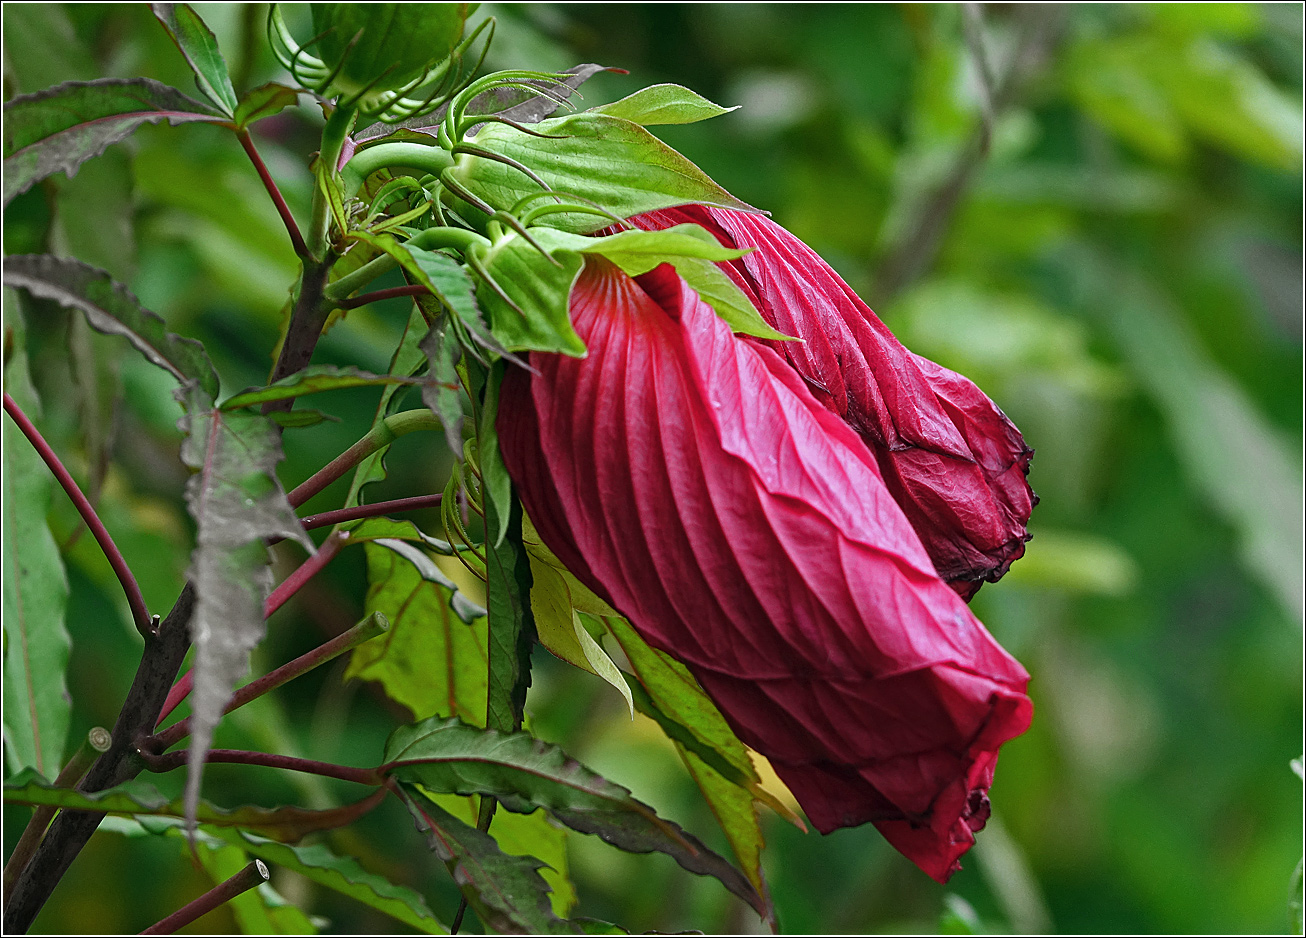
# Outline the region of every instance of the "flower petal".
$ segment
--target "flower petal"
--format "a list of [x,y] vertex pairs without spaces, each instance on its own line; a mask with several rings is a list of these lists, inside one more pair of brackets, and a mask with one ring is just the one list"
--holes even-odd
[[740,339],[665,265],[635,281],[602,260],[588,259],[571,295],[572,322],[590,350],[587,359],[532,354],[533,374],[514,368],[504,380],[498,422],[503,457],[541,538],[579,579],[628,617],[646,641],[685,662],[745,742],[768,757],[820,831],[871,821],[929,874],[943,880],[973,840],[968,823],[984,798],[999,744],[1026,730],[1033,710],[1024,692],[1028,677],[935,573],[930,557],[885,485],[875,460],[853,431],[814,398],[800,377],[769,348]]
[[804,342],[769,342],[811,386],[816,397],[858,431],[879,462],[885,481],[923,542],[940,576],[967,600],[985,580],[996,581],[1024,551],[1027,521],[1036,498],[1025,479],[1033,453],[1006,415],[968,379],[907,350],[827,263],[805,244],[765,216],[692,205],[638,215],[630,221],[641,228],[659,229],[687,222],[700,223],[728,247],[757,249],[739,260],[721,265],[750,297],[771,326]]

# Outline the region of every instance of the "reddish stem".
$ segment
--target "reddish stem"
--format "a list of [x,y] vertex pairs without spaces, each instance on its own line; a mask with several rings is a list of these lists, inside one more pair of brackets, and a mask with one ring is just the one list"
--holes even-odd
[[424,295],[429,293],[426,287],[416,284],[382,289],[341,301],[338,305],[339,308],[347,310],[356,308],[374,302],[397,297]]
[[[209,763],[221,763],[254,765],[295,771],[343,780],[369,786],[382,784],[382,777],[376,769],[351,767],[271,753],[237,750],[213,749],[206,754],[205,761]],[[189,755],[188,750],[180,750],[162,755],[155,755],[143,750],[137,752],[151,772],[162,773],[186,766]]]
[[[374,613],[350,629],[301,656],[249,683],[235,692],[223,712],[228,713],[299,676],[337,657],[355,646],[380,634],[389,627],[384,615]],[[187,717],[153,736],[150,741],[150,748],[160,753],[189,735],[191,729],[191,718]]]
[[171,934],[205,914],[245,892],[269,880],[270,874],[265,864],[256,858],[236,874],[152,926],[144,930],[139,934]]
[[57,456],[35,427],[8,393],[3,394],[4,409],[35,448],[75,506],[105,555],[124,590],[136,628],[147,639],[154,635],[154,626],[139,586],[127,563],[92,506]]
[[348,532],[338,532],[328,536],[315,553],[276,587],[266,600],[264,610],[264,619],[268,618],[327,564],[338,552],[343,543],[349,538]]
[[172,687],[157,719],[156,726],[162,723],[171,713],[191,692],[193,688],[193,669],[189,669]]
[[348,521],[406,511],[438,506],[442,501],[442,493],[387,501],[324,512],[303,518],[302,522],[304,529],[313,529]]
[[237,130],[237,137],[254,165],[258,174],[284,223],[297,256],[303,259],[308,258],[308,250],[296,222],[276,184],[272,178],[256,149],[248,130]]
[[341,477],[379,447],[369,434],[362,438],[303,483],[288,494],[288,500],[292,507],[298,507]]

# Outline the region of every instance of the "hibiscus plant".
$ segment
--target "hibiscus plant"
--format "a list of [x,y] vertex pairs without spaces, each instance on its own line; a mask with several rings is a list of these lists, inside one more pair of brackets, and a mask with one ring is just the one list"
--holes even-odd
[[[154,3],[153,12],[195,74],[198,97],[147,78],[69,82],[11,99],[4,107],[5,203],[57,172],[71,176],[144,124],[209,124],[231,131],[278,213],[302,270],[286,304],[274,367],[264,386],[231,390],[200,342],[176,333],[107,272],[61,253],[6,256],[4,283],[127,343],[172,382],[195,536],[186,585],[169,610],[151,609],[108,528],[41,433],[19,320],[5,312],[6,500],[23,500],[24,527],[5,519],[5,706],[6,800],[36,809],[5,870],[5,929],[24,931],[100,824],[184,840],[197,857],[225,856],[224,882],[157,926],[165,932],[267,880],[269,866],[285,866],[422,931],[458,930],[468,909],[489,932],[617,932],[618,927],[567,916],[542,859],[508,850],[503,839],[527,815],[601,839],[620,851],[665,853],[687,871],[713,878],[775,926],[762,866],[758,806],[824,832],[869,822],[929,877],[946,882],[984,824],[1000,745],[1029,727],[1028,674],[991,637],[965,603],[1024,553],[1033,494],[1026,480],[1032,451],[1000,409],[969,380],[905,349],[823,260],[759,208],[740,202],[647,128],[708,120],[728,110],[679,85],[657,85],[582,111],[577,89],[602,67],[582,64],[562,73],[480,69],[495,26],[470,4],[312,4],[311,35],[292,30],[274,4],[265,32],[288,77],[238,96],[213,34],[189,5]],[[671,739],[722,830],[692,833],[533,732],[526,709],[535,645],[608,684]],[[57,588],[63,568],[43,518],[52,478],[75,505],[120,582],[144,649],[116,723],[66,753],[69,705],[58,669],[69,653]],[[358,766],[214,745],[222,716],[346,653],[345,679],[369,678],[412,714]],[[366,556],[367,617],[326,644],[242,684],[273,613],[346,551]],[[436,914],[417,891],[389,882],[310,836],[348,826],[383,803],[400,803],[461,892],[461,905]],[[296,106],[324,114],[310,214],[296,217],[260,156],[251,127]],[[289,807],[215,804],[203,770],[212,763],[265,766],[353,783],[353,802]],[[376,403],[354,444],[287,492],[277,470],[300,430],[326,417],[300,400],[347,389]],[[400,297],[409,306],[406,325],[385,373],[313,362],[315,346],[351,310]],[[417,432],[441,434],[454,457],[444,490],[377,500],[392,442]],[[308,556],[274,586],[268,546],[294,540]],[[340,478],[349,486],[338,505],[302,517],[295,511]],[[414,674],[421,646],[441,648],[445,669]],[[145,778],[184,773],[182,796],[169,798]],[[404,681],[436,689],[414,704]]]

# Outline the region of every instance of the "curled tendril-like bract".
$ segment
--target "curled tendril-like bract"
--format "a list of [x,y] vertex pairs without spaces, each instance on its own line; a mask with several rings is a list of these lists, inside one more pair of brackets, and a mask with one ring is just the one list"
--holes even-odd
[[[442,144],[451,149],[455,142],[460,142],[470,127],[487,119],[488,115],[474,115],[469,118],[466,114],[466,108],[477,96],[492,89],[512,87],[536,96],[549,98],[564,106],[570,107],[569,97],[572,91],[565,81],[569,75],[525,70],[507,70],[488,75],[471,83],[451,99],[441,130],[440,137]],[[559,95],[552,87],[529,84],[533,81],[550,83],[567,89],[567,95]]]
[[[473,74],[483,61],[494,33],[494,18],[489,18],[478,25],[448,53],[427,62],[418,75],[397,88],[384,88],[384,82],[396,73],[397,65],[390,64],[358,91],[353,88],[337,105],[356,111],[361,118],[396,122],[434,111],[450,100],[462,83],[464,74]],[[329,96],[363,35],[360,29],[349,41],[332,66],[308,51],[332,34],[333,26],[300,46],[286,25],[278,4],[271,4],[267,23],[267,37],[275,57],[301,87],[321,96]],[[464,73],[463,57],[483,35],[485,39],[472,71]],[[428,85],[432,86],[425,95],[413,99],[406,96]]]

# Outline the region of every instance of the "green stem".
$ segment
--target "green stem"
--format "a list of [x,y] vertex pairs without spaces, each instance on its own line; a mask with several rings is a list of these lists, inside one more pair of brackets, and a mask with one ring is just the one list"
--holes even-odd
[[[462,229],[446,227],[433,227],[420,232],[403,244],[407,247],[434,250],[452,248],[465,254],[475,247],[491,247],[490,242],[480,234]],[[330,301],[340,303],[351,294],[398,265],[398,261],[389,253],[381,255],[354,271],[332,282],[325,287],[323,294]]]
[[439,419],[427,409],[419,408],[392,415],[376,426],[347,450],[289,493],[288,500],[293,507],[299,507],[369,456],[399,437],[418,430],[443,429]]
[[393,166],[404,166],[422,170],[437,177],[445,169],[452,168],[454,161],[452,155],[441,147],[409,142],[395,142],[376,145],[359,150],[348,162],[342,170],[342,182],[345,198],[355,195],[370,174],[380,169]]
[[[319,159],[334,174],[346,139],[356,116],[356,109],[342,105],[336,107],[328,118],[323,129]],[[321,259],[325,257],[328,244],[327,237],[329,228],[330,208],[326,197],[319,188],[315,188],[307,244],[310,254],[315,258]]]

